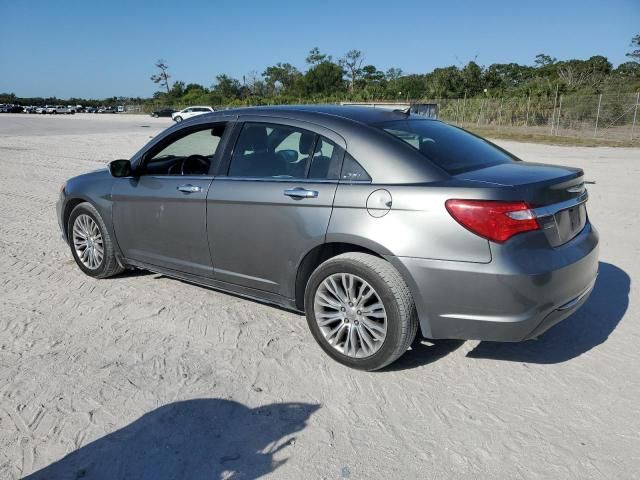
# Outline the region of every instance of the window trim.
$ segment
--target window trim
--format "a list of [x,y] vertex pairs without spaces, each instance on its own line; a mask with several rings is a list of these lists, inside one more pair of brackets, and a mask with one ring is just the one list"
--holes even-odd
[[315,154],[316,148],[318,144],[318,141],[320,137],[321,136],[316,133],[314,133],[314,139],[311,146],[306,167],[305,168],[305,179],[308,179],[311,168]]

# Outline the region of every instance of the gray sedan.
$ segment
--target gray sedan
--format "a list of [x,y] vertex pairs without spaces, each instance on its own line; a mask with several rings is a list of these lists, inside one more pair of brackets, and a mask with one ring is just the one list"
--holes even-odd
[[196,117],[163,131],[130,159],[114,160],[107,169],[72,178],[63,185],[57,207],[59,223],[79,268],[88,275],[102,279],[136,267],[304,312],[312,334],[326,353],[346,366],[376,371],[394,361],[409,348],[419,329],[423,337],[512,341],[535,338],[582,306],[594,285],[598,266],[598,234],[587,218],[583,170],[524,162],[486,140],[442,122],[408,114],[365,107],[317,106],[249,108],[223,111]]

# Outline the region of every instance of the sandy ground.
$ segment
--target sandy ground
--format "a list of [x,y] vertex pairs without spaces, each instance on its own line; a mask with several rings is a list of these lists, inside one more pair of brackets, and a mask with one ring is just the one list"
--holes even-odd
[[356,372],[331,361],[314,342],[301,316],[157,275],[141,273],[96,281],[80,273],[59,234],[54,205],[62,180],[131,154],[171,121],[146,117],[83,115],[62,117],[1,115],[0,130],[0,478],[110,478],[264,478],[297,479],[431,478],[636,479],[640,470],[640,297],[636,279],[640,278],[640,149],[574,148],[499,142],[526,160],[581,166],[596,184],[590,187],[589,214],[601,233],[601,273],[592,297],[580,311],[536,341],[516,344],[445,341],[417,343],[399,362],[381,373]]

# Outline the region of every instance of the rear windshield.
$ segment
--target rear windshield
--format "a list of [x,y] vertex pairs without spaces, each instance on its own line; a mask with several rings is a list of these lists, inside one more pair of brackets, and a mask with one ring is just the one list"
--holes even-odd
[[488,142],[465,131],[438,121],[410,119],[380,123],[376,126],[404,141],[413,147],[434,163],[452,175],[500,164],[514,162],[515,158]]

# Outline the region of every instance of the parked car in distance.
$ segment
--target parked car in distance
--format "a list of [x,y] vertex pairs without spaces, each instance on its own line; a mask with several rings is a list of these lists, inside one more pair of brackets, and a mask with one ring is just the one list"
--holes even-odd
[[97,113],[100,113],[109,114],[109,113],[113,114],[117,113],[117,111],[115,107],[102,107],[97,110]]
[[18,105],[8,104],[0,104],[0,113],[19,113],[23,112],[23,107]]
[[24,109],[22,106],[18,105],[9,105],[11,106],[7,106],[4,111],[7,113],[23,113]]
[[86,106],[88,107],[84,107],[84,112],[87,113],[97,113],[97,109],[98,108],[94,107]]
[[33,106],[25,106],[24,108],[23,106],[24,113],[31,114],[36,113],[37,107]]
[[67,106],[58,105],[56,106],[51,106],[46,108],[46,113],[49,114],[73,114],[76,112]]
[[202,106],[193,106],[184,109],[180,111],[176,112],[171,115],[172,119],[176,122],[180,122],[187,119],[200,115],[214,112],[214,109],[212,107]]
[[176,110],[171,108],[166,108],[154,111],[150,114],[150,115],[155,118],[162,117],[172,117],[173,114],[176,113]]
[[598,235],[586,213],[587,194],[582,169],[525,162],[482,138],[445,123],[409,113],[364,107],[310,105],[235,109],[203,115],[163,131],[129,159],[113,160],[107,169],[71,178],[63,186],[57,204],[58,222],[79,268],[90,277],[107,278],[130,268],[140,268],[304,312],[313,337],[331,358],[356,369],[377,370],[393,362],[409,348],[418,329],[425,338],[519,341],[535,338],[585,304],[598,273]]
[[36,107],[35,112],[37,114],[46,114],[47,112],[47,106],[38,106],[40,107]]

